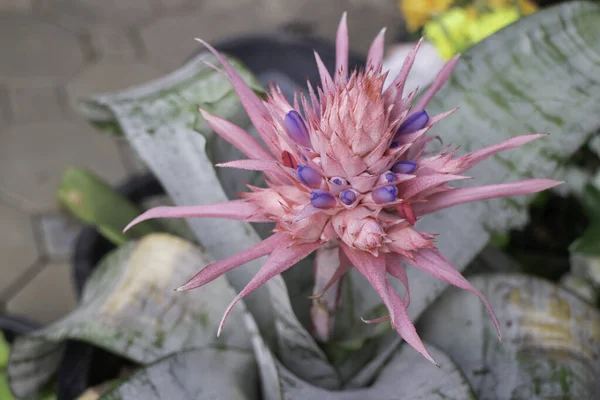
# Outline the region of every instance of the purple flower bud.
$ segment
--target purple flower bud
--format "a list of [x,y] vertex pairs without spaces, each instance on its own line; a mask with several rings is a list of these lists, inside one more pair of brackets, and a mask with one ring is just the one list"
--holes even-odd
[[429,120],[428,114],[423,110],[414,113],[407,117],[397,130],[395,137],[414,132],[421,129],[425,127]]
[[334,207],[336,204],[336,200],[334,196],[330,193],[324,190],[319,189],[311,191],[310,196],[310,200],[312,205],[317,208],[328,209]]
[[351,205],[356,201],[357,197],[356,193],[355,191],[351,189],[347,189],[347,190],[342,191],[339,196],[342,203],[346,205]]
[[392,172],[387,172],[384,174],[384,178],[386,182],[391,183],[396,181],[396,175]]
[[416,168],[416,162],[408,160],[404,160],[406,161],[400,161],[396,163],[392,166],[391,171],[395,173],[409,174],[413,172]]
[[322,177],[312,168],[308,166],[304,165],[298,165],[297,170],[297,176],[299,181],[305,185],[311,188],[319,188],[322,181]]
[[295,110],[290,110],[287,114],[284,119],[284,127],[289,136],[296,142],[301,145],[305,147],[312,147],[311,144],[308,130],[304,121],[301,115]]
[[348,183],[345,179],[338,177],[334,177],[329,181],[334,184],[340,186],[348,184]]
[[378,189],[372,192],[372,197],[374,202],[378,204],[382,204],[391,202],[395,200],[398,194],[398,188],[394,185],[388,185],[390,186],[385,186]]

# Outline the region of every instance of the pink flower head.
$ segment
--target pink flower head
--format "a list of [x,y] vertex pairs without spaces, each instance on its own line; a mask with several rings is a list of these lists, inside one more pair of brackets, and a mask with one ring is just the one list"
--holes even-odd
[[[241,199],[219,204],[182,207],[156,207],[133,220],[126,229],[144,220],[162,217],[217,217],[256,222],[274,222],[276,226],[272,236],[245,251],[205,267],[179,290],[188,290],[202,286],[234,268],[262,256],[269,255],[265,264],[228,307],[219,328],[220,333],[225,318],[237,301],[316,250],[317,294],[326,294],[353,265],[375,288],[389,311],[389,316],[372,322],[388,319],[405,341],[432,362],[406,311],[410,297],[403,263],[407,263],[451,284],[474,293],[484,302],[500,334],[498,322],[486,299],[436,250],[434,236],[414,229],[415,222],[422,216],[453,205],[498,197],[535,193],[555,186],[561,182],[547,179],[531,179],[518,182],[475,187],[451,188],[449,182],[468,178],[462,174],[478,162],[500,151],[517,147],[544,135],[538,134],[517,137],[460,157],[454,157],[455,150],[427,156],[423,151],[430,139],[425,135],[433,125],[455,110],[431,117],[424,111],[430,99],[449,77],[458,59],[450,60],[417,104],[413,105],[414,92],[404,96],[403,88],[421,42],[408,55],[400,72],[391,85],[384,90],[386,74],[382,70],[384,30],[377,36],[370,48],[365,70],[348,71],[348,39],[345,13],[338,28],[336,73],[331,77],[319,56],[315,54],[322,84],[316,90],[309,86],[308,98],[302,95],[291,106],[278,87],[272,87],[266,102],[257,97],[225,59],[207,43],[201,41],[219,60],[265,146],[238,126],[202,110],[202,114],[211,128],[224,139],[244,153],[249,159],[228,162],[218,166],[263,171],[268,188],[253,188]],[[406,289],[403,299],[388,282],[388,275],[403,282]],[[326,266],[330,272],[325,282],[318,271]],[[326,336],[327,328],[317,327],[316,331]]]

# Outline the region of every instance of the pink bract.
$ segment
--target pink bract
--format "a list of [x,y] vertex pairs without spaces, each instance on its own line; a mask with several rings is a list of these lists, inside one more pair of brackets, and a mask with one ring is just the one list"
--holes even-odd
[[[316,297],[323,296],[324,303],[312,312],[315,335],[324,341],[328,334],[328,311],[335,310],[340,278],[353,266],[371,283],[389,311],[389,317],[369,322],[380,322],[388,319],[405,341],[430,361],[434,362],[421,341],[407,313],[407,308],[410,297],[404,262],[451,284],[476,294],[486,306],[500,335],[499,324],[485,297],[466,280],[436,249],[433,235],[415,230],[415,222],[425,214],[458,204],[497,197],[534,193],[556,186],[561,182],[547,179],[531,179],[518,182],[465,188],[451,188],[450,181],[468,179],[463,173],[477,163],[497,152],[517,147],[543,136],[539,134],[520,136],[466,155],[454,157],[455,149],[428,156],[424,151],[430,139],[426,134],[430,128],[455,110],[431,117],[425,111],[428,102],[450,76],[459,58],[452,59],[440,72],[434,82],[416,105],[412,105],[415,92],[404,95],[403,88],[421,42],[408,55],[400,72],[391,85],[383,89],[387,73],[382,71],[384,30],[375,39],[369,51],[366,69],[348,71],[348,36],[345,13],[339,25],[336,46],[336,74],[331,77],[319,56],[315,53],[322,84],[316,90],[309,85],[308,99],[301,94],[291,106],[277,87],[273,87],[266,101],[257,97],[225,59],[207,43],[201,41],[219,60],[261,138],[262,144],[240,127],[202,110],[202,114],[211,128],[224,139],[245,154],[249,159],[228,162],[219,166],[264,171],[267,188],[253,188],[240,199],[220,204],[179,207],[156,207],[137,217],[128,227],[151,218],[219,217],[254,222],[274,222],[276,226],[272,236],[241,253],[207,266],[179,289],[184,290],[194,289],[251,260],[268,255],[266,263],[228,307],[219,328],[220,333],[226,316],[237,301],[316,250],[315,268]],[[407,290],[403,298],[389,285],[388,275],[401,281]]]

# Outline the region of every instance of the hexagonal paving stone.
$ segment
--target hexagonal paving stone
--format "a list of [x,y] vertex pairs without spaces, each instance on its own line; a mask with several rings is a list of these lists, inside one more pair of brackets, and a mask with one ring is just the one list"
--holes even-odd
[[12,112],[12,123],[16,124],[64,119],[66,112],[66,99],[63,89],[52,84],[42,85],[29,84],[29,85],[14,84],[9,87],[10,108]]
[[272,31],[286,21],[286,17],[268,8],[265,0],[244,0],[236,1],[228,0],[226,1],[208,1],[196,10],[192,10],[180,15],[171,15],[159,18],[141,30],[141,34],[150,62],[166,71],[171,71],[179,67],[190,57],[204,48],[193,39],[199,37],[214,44],[218,41],[238,36]]
[[2,256],[2,261],[0,264],[0,296],[12,284],[30,267],[34,264],[38,257],[38,253],[33,228],[33,224],[30,217],[17,209],[0,202],[0,253]]
[[43,212],[56,208],[56,187],[65,168],[72,166],[82,166],[90,169],[113,184],[123,179],[126,173],[120,159],[116,143],[112,137],[98,132],[83,121],[76,122],[54,122],[14,126],[0,134],[0,198],[5,192],[12,200],[19,199],[24,208],[36,212]]
[[150,18],[157,12],[160,7],[158,0],[39,0],[39,5],[38,9],[43,13],[59,24],[64,27],[82,32],[86,32],[91,25],[103,25],[124,27]]
[[7,13],[0,15],[0,49],[2,49],[2,62],[0,62],[0,78],[25,77],[29,79],[33,77],[42,77],[52,81],[60,77],[69,77],[78,71],[83,64],[84,58],[80,41],[76,36],[64,29],[49,23],[37,19],[32,16]]
[[68,260],[73,252],[77,236],[81,231],[83,224],[66,212],[60,212],[41,216],[37,221],[41,234],[41,240],[44,251],[50,260]]
[[102,59],[108,59],[118,61],[131,61],[140,57],[142,51],[141,46],[141,40],[138,32],[134,29],[117,29],[104,26],[99,27],[91,27],[89,32],[92,49],[96,58]]
[[7,302],[7,308],[8,312],[24,316],[40,323],[47,324],[52,322],[60,318],[65,315],[76,307],[76,299],[73,286],[71,279],[71,267],[69,263],[63,263],[61,264],[51,264],[46,266],[29,282]]
[[95,64],[87,68],[67,85],[67,91],[72,108],[77,108],[77,101],[89,95],[123,90],[129,87],[138,85],[160,77],[162,74],[160,70],[138,62],[126,63],[110,62],[106,61],[101,63]]
[[203,1],[199,0],[159,0],[160,6],[164,8],[169,10],[187,8],[187,9],[199,7]]
[[33,4],[33,0],[0,0],[0,12],[6,12],[4,11],[15,12],[28,12],[32,10]]
[[8,95],[8,89],[4,86],[0,85],[0,131],[8,126],[10,118],[10,105]]

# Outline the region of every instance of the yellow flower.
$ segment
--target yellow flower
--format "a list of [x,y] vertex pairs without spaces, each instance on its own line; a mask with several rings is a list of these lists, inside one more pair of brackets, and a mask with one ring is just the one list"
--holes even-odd
[[[449,59],[458,53],[464,51],[478,42],[519,19],[522,13],[515,5],[513,7],[494,8],[491,12],[482,13],[472,7],[464,8],[453,8],[444,13],[434,20],[427,22],[424,28],[424,36],[434,44],[444,59]],[[501,2],[510,3],[510,0],[490,0],[490,6],[498,6]]]
[[471,41],[469,35],[469,27],[473,22],[469,11],[461,8],[452,8],[436,19],[427,23],[424,27],[424,37],[434,44],[442,57],[447,60],[456,54],[463,51],[471,45]]
[[472,6],[468,6],[466,9],[467,15],[470,23],[475,22],[477,19],[480,13],[480,12],[476,7]]
[[398,0],[400,8],[407,24],[407,28],[411,31],[416,31],[433,18],[439,15],[448,9],[452,4],[454,0]]
[[524,15],[528,15],[534,13],[537,9],[537,5],[534,3],[528,0],[488,0],[488,4],[493,10],[504,8],[514,8],[521,11]]
[[477,22],[468,26],[468,35],[472,44],[474,44],[480,41],[514,22],[520,18],[519,11],[515,8],[503,8],[479,16]]

